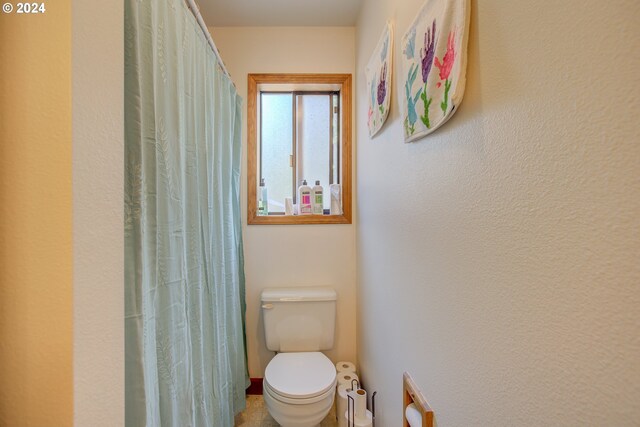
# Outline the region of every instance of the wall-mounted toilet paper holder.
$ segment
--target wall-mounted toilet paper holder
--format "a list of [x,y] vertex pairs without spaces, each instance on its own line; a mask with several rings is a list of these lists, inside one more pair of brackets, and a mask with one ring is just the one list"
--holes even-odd
[[420,427],[433,427],[433,412],[426,400],[408,372],[404,372],[403,377],[403,427],[411,427],[407,419],[406,410],[409,405],[413,403],[421,414],[422,423]]

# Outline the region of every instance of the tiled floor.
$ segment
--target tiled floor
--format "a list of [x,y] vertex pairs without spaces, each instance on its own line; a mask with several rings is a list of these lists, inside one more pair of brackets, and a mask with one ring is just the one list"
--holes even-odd
[[[242,413],[236,416],[235,421],[235,427],[279,427],[278,423],[270,416],[264,403],[262,395],[247,395],[247,409]],[[335,416],[335,403],[334,406],[327,417],[321,422],[321,427],[337,427],[337,422]]]

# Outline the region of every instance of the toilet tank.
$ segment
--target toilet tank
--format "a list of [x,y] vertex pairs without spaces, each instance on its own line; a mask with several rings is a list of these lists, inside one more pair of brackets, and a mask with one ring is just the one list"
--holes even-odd
[[334,339],[337,295],[334,289],[327,287],[302,287],[300,288],[268,288],[263,290],[261,296],[263,320],[267,348],[272,351],[285,352],[316,351],[328,350],[333,347]]

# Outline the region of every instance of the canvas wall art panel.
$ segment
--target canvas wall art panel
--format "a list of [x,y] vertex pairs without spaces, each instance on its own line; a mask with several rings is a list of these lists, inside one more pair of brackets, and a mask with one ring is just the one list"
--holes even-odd
[[402,65],[400,79],[403,84],[404,95],[400,96],[401,116],[403,120],[404,142],[414,141],[434,131],[448,120],[460,105],[464,93],[467,56],[468,33],[470,10],[470,0],[426,0],[401,40],[402,56]]
[[393,39],[393,26],[391,22],[388,22],[366,67],[366,80],[369,91],[368,127],[369,131],[369,136],[372,137],[380,130],[388,115],[389,111],[391,95],[391,87]]

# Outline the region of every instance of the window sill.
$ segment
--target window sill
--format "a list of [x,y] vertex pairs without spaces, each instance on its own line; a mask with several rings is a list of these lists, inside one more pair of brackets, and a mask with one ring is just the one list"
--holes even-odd
[[341,215],[275,215],[263,216],[253,215],[248,217],[248,225],[298,225],[321,224],[351,224],[351,217],[343,214]]

